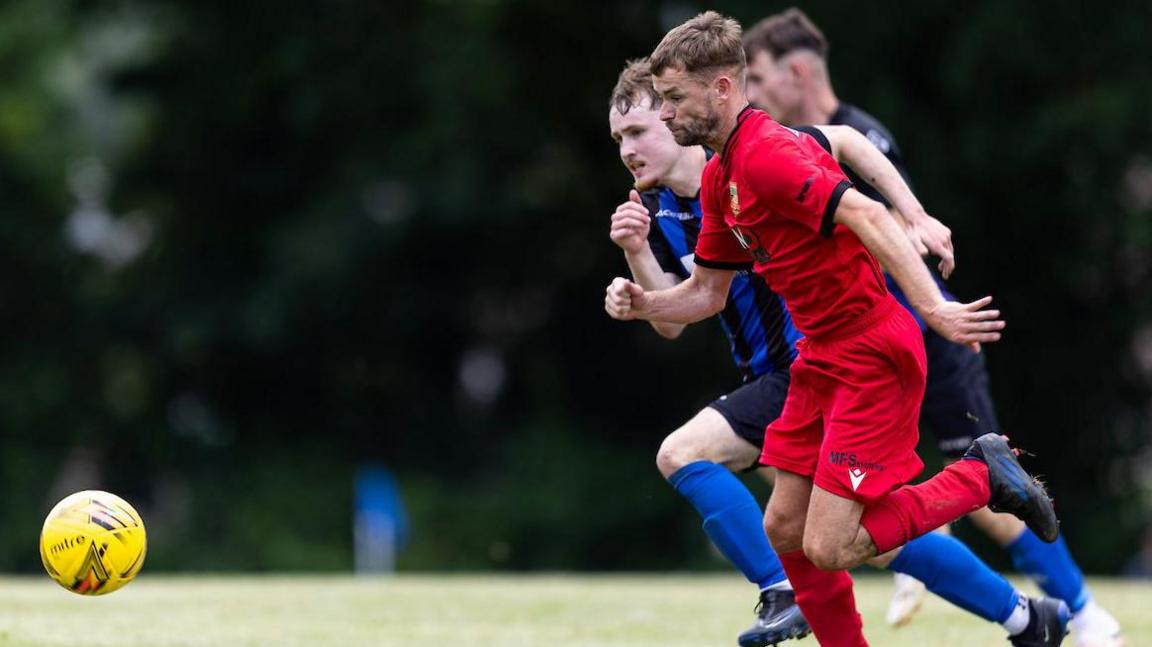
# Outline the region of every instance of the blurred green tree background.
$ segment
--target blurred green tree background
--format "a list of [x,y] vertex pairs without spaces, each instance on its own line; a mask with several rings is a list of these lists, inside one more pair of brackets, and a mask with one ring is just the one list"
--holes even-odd
[[[565,3],[500,1],[294,2],[7,0],[0,3],[0,258],[5,279],[0,298],[0,484],[7,496],[0,569],[34,571],[38,525],[53,502],[68,491],[98,486],[124,494],[144,512],[151,534],[150,568],[161,570],[319,570],[351,568],[352,476],[359,465],[379,461],[396,472],[411,515],[413,542],[399,564],[408,569],[656,569],[713,565],[693,512],[662,481],[652,462],[662,435],[737,381],[717,325],[704,323],[671,345],[642,325],[613,322],[602,311],[603,286],[627,269],[607,236],[608,217],[630,185],[606,130],[607,96],[625,59],[648,54],[667,28],[708,7],[750,23],[788,4],[659,2]],[[1152,4],[883,2],[861,5],[823,0],[802,5],[831,39],[833,81],[841,97],[874,113],[896,133],[924,203],[955,230],[959,262],[953,288],[965,298],[993,293],[1009,322],[1007,338],[987,351],[1004,430],[1039,456],[1030,464],[1048,477],[1073,546],[1087,570],[1114,573],[1137,546],[1152,516],[1152,71]]]

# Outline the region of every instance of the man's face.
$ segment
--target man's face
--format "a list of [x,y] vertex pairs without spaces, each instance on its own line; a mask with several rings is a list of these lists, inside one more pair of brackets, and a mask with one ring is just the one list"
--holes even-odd
[[667,68],[658,76],[653,77],[653,87],[663,100],[659,115],[678,144],[683,146],[706,145],[710,139],[715,139],[720,120],[718,109],[714,104],[714,96],[711,85],[677,68]]
[[609,114],[610,134],[618,146],[620,158],[633,176],[637,187],[648,188],[662,184],[679,159],[683,150],[674,139],[671,133],[660,120],[660,111],[651,108],[651,100],[645,97],[623,115],[613,106]]
[[763,109],[779,121],[785,123],[792,123],[801,109],[804,89],[799,79],[790,71],[787,54],[779,60],[774,59],[770,53],[761,49],[748,62],[748,70],[746,88],[748,101],[754,106]]

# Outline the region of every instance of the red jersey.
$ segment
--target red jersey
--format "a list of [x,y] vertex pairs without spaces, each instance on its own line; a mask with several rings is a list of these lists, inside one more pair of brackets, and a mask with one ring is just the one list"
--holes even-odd
[[853,231],[832,221],[843,193],[852,186],[834,159],[811,137],[780,125],[763,112],[746,107],[722,151],[710,159],[703,172],[701,194],[703,218],[695,252],[695,264],[716,269],[744,269],[750,266],[784,299],[798,329],[811,338],[839,337],[858,327],[881,301],[890,298],[879,266]]

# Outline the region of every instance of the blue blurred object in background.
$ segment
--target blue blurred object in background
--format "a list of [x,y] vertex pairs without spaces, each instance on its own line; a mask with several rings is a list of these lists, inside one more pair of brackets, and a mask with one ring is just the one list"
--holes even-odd
[[379,573],[390,573],[394,571],[396,554],[405,547],[409,539],[409,528],[407,516],[396,481],[386,468],[378,464],[366,464],[357,471],[355,487],[354,547],[355,571],[360,574]]

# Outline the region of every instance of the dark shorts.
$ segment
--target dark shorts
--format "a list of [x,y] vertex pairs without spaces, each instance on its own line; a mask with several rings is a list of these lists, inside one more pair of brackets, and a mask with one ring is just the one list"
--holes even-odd
[[726,419],[738,436],[752,445],[758,450],[762,450],[766,427],[780,415],[788,390],[790,379],[788,371],[778,371],[761,376],[720,397],[709,405]]
[[[924,343],[928,360],[928,376],[921,417],[924,429],[936,438],[939,450],[944,457],[954,459],[961,457],[974,439],[986,433],[999,431],[989,387],[989,381],[982,354],[973,353],[968,347],[949,342],[924,325],[899,287],[890,276],[886,275],[888,287],[893,296],[916,318],[924,335]],[[945,297],[950,300],[958,300],[948,292],[942,279],[932,270],[932,275]]]
[[971,351],[969,347],[949,342],[930,330],[923,336],[928,362],[927,383],[921,416],[925,429],[934,435],[941,453],[948,458],[959,458],[975,438],[990,432],[997,432],[999,428],[989,387],[989,381],[983,355]]

